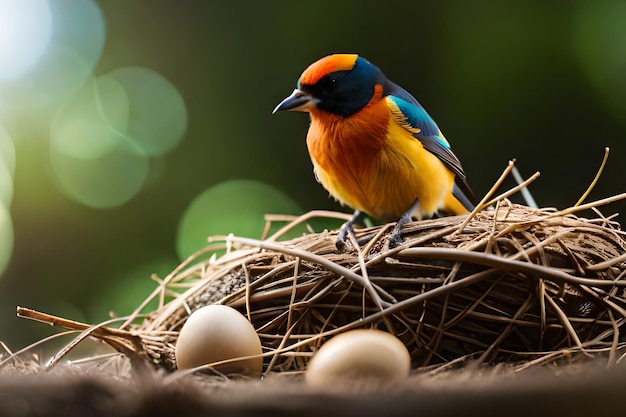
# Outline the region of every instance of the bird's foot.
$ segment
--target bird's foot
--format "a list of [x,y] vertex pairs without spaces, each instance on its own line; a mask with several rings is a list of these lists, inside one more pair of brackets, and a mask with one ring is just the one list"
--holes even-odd
[[404,225],[411,222],[413,213],[419,213],[419,202],[420,201],[416,200],[411,206],[400,218],[397,222],[392,231],[391,235],[389,239],[389,248],[391,249],[395,248],[399,246],[403,243],[403,234],[402,229]]
[[404,214],[398,221],[394,227],[392,231],[391,235],[389,239],[389,248],[391,249],[395,248],[399,246],[403,243],[403,232],[402,230],[403,226],[411,221],[411,215]]
[[348,235],[351,234],[354,236],[354,232],[353,225],[357,223],[361,223],[365,214],[357,210],[353,215],[347,222],[343,224],[339,231],[335,244],[336,247],[339,252],[344,252],[348,244],[347,239]]
[[349,233],[354,233],[352,225],[347,222],[344,223],[339,231],[335,244],[336,249],[340,252],[345,252],[347,245],[347,237]]

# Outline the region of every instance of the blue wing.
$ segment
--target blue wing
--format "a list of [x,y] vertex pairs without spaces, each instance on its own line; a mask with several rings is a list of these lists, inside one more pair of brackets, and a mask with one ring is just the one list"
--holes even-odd
[[466,175],[459,160],[452,151],[450,145],[441,133],[437,125],[415,98],[398,86],[394,85],[395,94],[391,94],[386,97],[389,107],[393,116],[397,122],[411,132],[413,136],[423,144],[424,148],[435,155],[455,173],[456,190],[455,195],[470,211],[474,205],[470,202],[475,199],[467,181]]

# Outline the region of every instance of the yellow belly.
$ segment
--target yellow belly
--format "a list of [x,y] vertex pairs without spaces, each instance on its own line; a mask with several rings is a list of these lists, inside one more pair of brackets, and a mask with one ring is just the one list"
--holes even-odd
[[341,164],[332,163],[336,159],[324,160],[322,164],[311,154],[317,178],[333,197],[343,204],[362,211],[375,218],[383,220],[395,220],[407,211],[417,198],[419,202],[419,212],[413,214],[418,217],[429,217],[441,209],[455,213],[466,211],[450,201],[455,175],[435,155],[423,148],[421,142],[413,137],[401,126],[392,121],[388,128],[387,140],[377,153],[366,158],[344,158]]

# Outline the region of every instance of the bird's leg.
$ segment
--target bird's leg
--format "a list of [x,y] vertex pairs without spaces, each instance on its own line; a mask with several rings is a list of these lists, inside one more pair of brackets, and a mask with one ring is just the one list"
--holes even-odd
[[389,247],[394,248],[401,245],[403,242],[402,229],[405,224],[411,222],[413,213],[418,212],[419,206],[419,200],[416,199],[410,207],[400,218],[397,222],[393,229],[389,242]]
[[353,225],[358,223],[362,223],[365,215],[362,211],[356,210],[351,218],[346,222],[342,226],[338,234],[335,244],[336,248],[340,251],[344,250],[346,246],[346,238],[348,233],[354,234]]

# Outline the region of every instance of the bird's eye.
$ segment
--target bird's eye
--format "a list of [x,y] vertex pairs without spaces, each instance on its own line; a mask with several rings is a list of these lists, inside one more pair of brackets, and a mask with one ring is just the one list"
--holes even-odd
[[321,84],[323,88],[323,89],[331,91],[335,89],[337,87],[338,83],[338,78],[333,76],[328,76],[321,80],[323,81]]
[[341,74],[334,73],[332,74],[328,74],[319,79],[315,84],[316,85],[310,87],[312,93],[318,98],[323,99],[333,96],[340,89],[341,83]]

